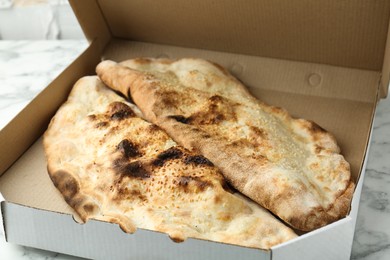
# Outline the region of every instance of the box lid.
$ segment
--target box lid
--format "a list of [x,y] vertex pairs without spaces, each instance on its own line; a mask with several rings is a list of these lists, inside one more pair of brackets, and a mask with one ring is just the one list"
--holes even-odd
[[86,36],[91,41],[97,38],[104,44],[112,37],[130,40],[236,53],[249,55],[330,65],[383,72],[379,85],[381,98],[387,96],[390,73],[390,47],[387,43],[390,11],[390,1],[385,0],[371,1],[362,0],[340,1],[336,0],[322,1],[299,0],[289,1],[252,0],[243,2],[231,0],[221,2],[215,1],[182,1],[178,0],[162,1],[127,1],[90,0],[86,1],[70,1],[75,13]]

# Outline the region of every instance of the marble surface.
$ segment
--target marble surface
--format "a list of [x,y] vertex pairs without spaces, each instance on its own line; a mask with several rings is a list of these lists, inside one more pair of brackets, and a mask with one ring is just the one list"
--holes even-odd
[[0,39],[5,40],[23,40],[27,39],[32,40],[44,40],[67,39],[84,39],[84,36],[76,18],[67,0],[0,0]]
[[[4,126],[24,107],[53,79],[88,45],[82,40],[75,40],[53,41],[0,41],[0,129]],[[367,168],[360,204],[351,259],[372,260],[381,260],[390,259],[390,98],[381,101],[378,107]],[[74,257],[6,243],[0,229],[0,259],[80,259]]]

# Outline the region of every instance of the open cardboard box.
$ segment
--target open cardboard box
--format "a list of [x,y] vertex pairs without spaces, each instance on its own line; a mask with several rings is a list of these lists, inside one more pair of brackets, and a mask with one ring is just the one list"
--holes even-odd
[[[109,259],[135,258],[148,259],[348,259],[350,255],[373,119],[377,102],[387,95],[390,72],[390,51],[388,30],[390,10],[390,2],[385,0],[373,1],[358,0],[344,1],[331,0],[325,1],[277,1],[257,0],[241,2],[231,1],[146,1],[72,0],[71,5],[91,45],[43,91],[11,122],[0,133],[0,189],[2,196],[1,209],[6,237],[8,242],[90,258]],[[177,58],[184,57],[199,57],[214,61],[226,67],[246,85],[255,96],[270,104],[286,108],[293,116],[311,119],[335,135],[344,155],[351,165],[353,177],[357,184],[349,215],[345,218],[266,251],[194,239],[189,239],[182,243],[173,243],[166,234],[140,229],[134,234],[125,234],[117,225],[93,220],[83,224],[78,223],[73,211],[64,201],[52,184],[47,174],[41,136],[58,107],[63,103],[76,80],[85,75],[94,74],[95,65],[102,59],[122,60],[140,56]]]

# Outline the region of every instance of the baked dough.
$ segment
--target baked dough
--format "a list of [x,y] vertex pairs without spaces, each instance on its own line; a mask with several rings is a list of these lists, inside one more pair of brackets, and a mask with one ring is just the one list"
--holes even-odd
[[178,143],[187,149],[201,153],[220,169],[231,185],[244,194],[271,211],[296,229],[309,231],[320,227],[346,216],[349,210],[354,187],[350,172],[350,166],[341,154],[334,137],[314,122],[302,119],[293,119],[284,109],[268,105],[255,99],[240,82],[219,65],[198,59],[184,59],[178,60],[141,58],[123,62],[122,66],[112,61],[102,61],[97,68],[97,73],[106,85],[133,100],[143,113],[146,119],[162,128]]
[[140,118],[141,112],[134,106],[108,88],[95,76],[81,78],[75,85],[67,101],[57,112],[44,135],[44,145],[50,177],[69,205],[73,207],[83,220],[96,219],[117,223],[125,231],[131,233],[140,228],[163,232],[167,233],[174,241],[182,241],[189,237],[215,241],[256,248],[266,249],[296,237],[296,234],[262,207],[229,188],[219,170],[207,159],[201,155],[177,145],[168,135],[157,126]]

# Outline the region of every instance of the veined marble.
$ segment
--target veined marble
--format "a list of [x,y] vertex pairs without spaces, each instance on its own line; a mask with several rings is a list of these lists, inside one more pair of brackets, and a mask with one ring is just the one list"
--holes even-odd
[[379,103],[376,115],[373,132],[372,140],[361,197],[357,222],[355,230],[354,242],[352,252],[352,259],[377,260],[385,260],[390,259],[390,97]]
[[[43,40],[39,41],[0,41],[0,130],[6,125],[46,86],[62,72],[88,45],[86,40]],[[6,242],[1,229],[0,230],[0,259],[8,260],[31,259],[81,259],[75,257],[42,250],[15,245]]]
[[[0,129],[4,126],[22,109],[51,81],[83,51],[87,45],[86,41],[78,40],[68,40],[64,41],[0,41]],[[383,260],[390,259],[390,98],[380,101],[377,111],[371,146],[359,209],[351,259],[368,260]],[[25,259],[80,259],[75,257],[10,244],[5,242],[4,237],[0,229],[0,259],[20,260]]]
[[41,41],[0,41],[0,130],[24,107],[67,66],[88,46],[85,40],[79,40],[47,41],[43,40]]

